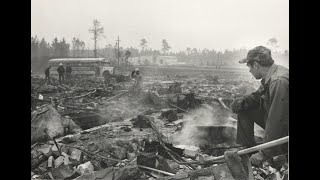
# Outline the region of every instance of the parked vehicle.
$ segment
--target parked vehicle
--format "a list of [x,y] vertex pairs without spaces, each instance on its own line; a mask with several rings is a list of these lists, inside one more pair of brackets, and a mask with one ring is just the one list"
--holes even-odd
[[57,68],[61,62],[66,68],[67,63],[71,66],[72,70],[72,75],[75,76],[88,76],[105,77],[106,75],[110,75],[114,74],[114,67],[110,67],[110,61],[109,61],[104,58],[60,58],[58,59],[53,59],[49,60],[49,65],[51,65],[50,74],[50,75],[54,76],[58,76]]

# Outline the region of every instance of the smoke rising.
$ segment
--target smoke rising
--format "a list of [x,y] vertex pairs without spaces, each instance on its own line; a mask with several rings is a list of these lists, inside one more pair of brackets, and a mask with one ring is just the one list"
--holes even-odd
[[[204,104],[201,108],[194,110],[189,114],[186,114],[183,119],[185,123],[184,124],[183,128],[180,133],[172,137],[173,142],[185,145],[199,145],[208,143],[208,139],[209,140],[216,137],[208,137],[209,135],[205,132],[198,129],[197,126],[218,126],[231,127],[229,128],[224,128],[221,133],[221,136],[226,137],[234,142],[225,142],[230,145],[234,144],[236,139],[237,125],[237,120],[231,117],[232,113],[222,108],[218,105],[212,105]],[[256,136],[263,137],[264,135],[264,130],[256,124],[254,126],[254,132]]]
[[[206,132],[201,131],[197,129],[197,126],[228,126],[236,128],[236,121],[232,118],[231,117],[231,113],[228,112],[223,109],[222,110],[219,106],[213,105],[204,104],[201,108],[191,111],[191,113],[190,114],[186,114],[184,118],[185,122],[184,126],[180,133],[175,137],[173,139],[174,142],[179,142],[180,144],[189,145],[196,145],[201,144],[204,140],[198,137],[204,137]],[[223,133],[229,134],[232,132],[225,132]]]

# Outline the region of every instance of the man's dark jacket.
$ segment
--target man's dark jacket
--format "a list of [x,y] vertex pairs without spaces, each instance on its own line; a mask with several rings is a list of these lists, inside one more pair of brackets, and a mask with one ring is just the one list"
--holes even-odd
[[[273,64],[269,70],[266,77],[261,80],[261,85],[257,91],[251,94],[246,96],[246,101],[250,107],[259,107],[263,110],[265,114],[264,119],[266,125],[265,129],[265,133],[264,142],[268,142],[277,139],[288,136],[289,114],[289,70],[281,65],[277,65]],[[269,148],[262,151],[264,155],[271,157],[283,154],[288,150],[287,148],[288,144],[283,144],[285,145],[277,146],[274,148]]]
[[45,76],[49,77],[50,75],[50,68],[48,66],[45,70]]
[[66,73],[70,73],[69,74],[73,71],[72,70],[71,66],[67,66],[66,69]]
[[64,74],[65,70],[66,69],[62,66],[59,66],[57,70],[59,74]]

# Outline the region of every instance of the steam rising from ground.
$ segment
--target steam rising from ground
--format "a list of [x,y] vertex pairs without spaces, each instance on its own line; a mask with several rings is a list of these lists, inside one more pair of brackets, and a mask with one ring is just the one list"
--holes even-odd
[[218,107],[215,108],[209,105],[205,104],[200,108],[192,111],[191,112],[190,114],[186,114],[184,118],[185,122],[184,126],[180,133],[180,134],[175,137],[173,137],[173,142],[179,142],[179,144],[190,145],[196,145],[200,143],[201,143],[201,139],[198,137],[203,137],[203,136],[205,132],[202,132],[195,127],[198,126],[230,126],[236,128],[236,121],[232,118],[231,117],[231,113],[228,112]]
[[[206,132],[197,129],[197,126],[227,126],[233,128],[226,128],[221,132],[224,137],[228,137],[232,139],[236,140],[236,136],[237,120],[231,117],[232,114],[218,106],[212,106],[205,104],[201,108],[194,110],[189,114],[186,114],[184,118],[185,122],[183,128],[180,133],[172,137],[172,142],[185,145],[196,145],[205,144],[209,142],[205,139],[210,139],[206,133]],[[262,128],[255,124],[254,129],[255,136],[264,137],[264,131]]]

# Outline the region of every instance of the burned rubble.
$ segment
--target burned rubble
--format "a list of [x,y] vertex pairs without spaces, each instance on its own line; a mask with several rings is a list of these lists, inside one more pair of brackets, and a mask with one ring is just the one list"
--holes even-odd
[[[191,77],[179,75],[169,79],[165,76],[145,80],[143,91],[139,95],[132,97],[127,94],[130,84],[127,77],[123,76],[115,78],[113,82],[108,84],[98,79],[84,78],[75,79],[68,83],[61,85],[54,80],[51,84],[44,83],[44,79],[37,77],[32,79],[31,140],[31,173],[32,179],[174,179],[233,179],[230,171],[223,160],[212,163],[189,163],[193,161],[205,162],[218,156],[223,155],[225,151],[239,147],[235,144],[236,128],[236,116],[226,109],[235,97],[253,92],[260,85],[248,77],[229,78],[224,73],[220,76],[200,75],[196,77]],[[288,176],[288,164],[280,156],[271,163],[265,163],[262,169],[253,167],[254,179],[274,179],[278,177],[283,178]],[[262,140],[261,130],[257,129],[255,135],[258,143]]]

